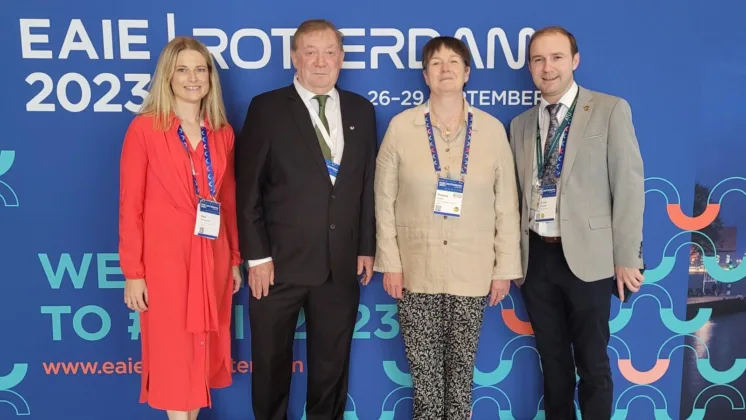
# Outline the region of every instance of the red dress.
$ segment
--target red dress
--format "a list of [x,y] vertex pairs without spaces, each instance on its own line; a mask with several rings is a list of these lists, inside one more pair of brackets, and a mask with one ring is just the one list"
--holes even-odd
[[[148,310],[140,314],[142,357],[140,402],[162,410],[187,411],[211,405],[210,388],[228,387],[232,382],[231,338],[230,329],[232,294],[232,278],[231,265],[240,265],[235,208],[235,181],[233,171],[234,133],[230,125],[214,132],[206,121],[209,151],[216,183],[216,198],[220,204],[220,233],[215,241],[194,234],[198,199],[195,192],[188,155],[177,133],[179,121],[174,115],[170,129],[163,131],[154,130],[152,117],[139,115],[133,120],[125,136],[121,158],[119,248],[121,269],[126,279],[145,278],[148,294]],[[187,141],[196,172],[200,195],[210,196],[202,142],[195,148]]]

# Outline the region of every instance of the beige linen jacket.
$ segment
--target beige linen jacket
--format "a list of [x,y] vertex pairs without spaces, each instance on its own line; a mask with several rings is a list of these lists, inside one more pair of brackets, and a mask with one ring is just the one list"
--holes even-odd
[[[397,114],[391,121],[383,140],[377,158],[375,185],[375,205],[377,222],[377,246],[375,270],[381,272],[402,272],[406,291],[417,293],[442,293],[454,295],[479,297],[488,295],[492,280],[515,280],[522,277],[520,238],[520,219],[514,161],[503,123],[489,114],[472,106],[473,118],[471,147],[464,189],[463,205],[460,218],[436,215],[433,210],[438,176],[435,171],[428,141],[424,115],[426,103]],[[456,136],[448,144],[438,128],[433,129],[443,177],[459,180],[465,139],[467,117]]]

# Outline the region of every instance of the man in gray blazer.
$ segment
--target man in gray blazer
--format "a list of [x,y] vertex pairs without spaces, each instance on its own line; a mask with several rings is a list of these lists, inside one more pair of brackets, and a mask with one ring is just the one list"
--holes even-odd
[[611,419],[613,387],[608,354],[610,304],[614,288],[622,296],[639,290],[642,283],[642,228],[644,201],[643,166],[628,103],[623,99],[580,87],[572,78],[580,58],[575,37],[562,27],[548,27],[536,32],[529,43],[529,69],[542,98],[539,104],[519,115],[510,124],[511,147],[515,157],[521,209],[522,261],[524,278],[519,282],[533,329],[544,375],[544,407],[547,419],[576,419],[574,403],[577,369],[580,410],[584,419]]

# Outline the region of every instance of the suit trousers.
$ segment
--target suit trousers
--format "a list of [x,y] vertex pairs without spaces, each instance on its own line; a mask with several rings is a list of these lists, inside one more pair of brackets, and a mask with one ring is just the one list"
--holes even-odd
[[306,329],[307,367],[307,399],[305,408],[307,420],[343,420],[347,400],[350,353],[354,327],[357,317],[360,294],[360,287],[355,278],[332,281],[331,277],[324,283],[317,286],[304,286],[275,282],[270,288],[268,296],[257,299],[250,294],[249,317],[251,332],[252,372],[252,404],[256,420],[286,420],[290,391],[293,357],[293,346],[300,309],[304,310]]
[[610,420],[613,397],[613,385],[607,349],[610,336],[609,324],[612,284],[612,278],[589,282],[582,281],[574,275],[566,262],[561,243],[548,243],[531,230],[529,248],[529,262],[525,281],[521,289],[534,333],[544,378],[544,407],[547,420],[565,420],[577,418],[574,403],[576,384],[576,370],[579,377],[578,392],[579,409],[584,420]]
[[414,391],[413,420],[462,420],[470,418],[471,408],[474,365],[486,302],[485,297],[469,297],[440,294],[411,293],[405,290],[398,304],[399,321],[412,378]]

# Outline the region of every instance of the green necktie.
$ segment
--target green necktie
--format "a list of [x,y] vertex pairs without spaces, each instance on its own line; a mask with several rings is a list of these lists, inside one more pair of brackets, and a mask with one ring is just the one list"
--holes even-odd
[[[328,95],[317,95],[313,97],[318,101],[319,105],[319,116],[323,124],[326,129],[327,133],[331,134],[330,133],[328,122],[325,115],[325,108],[326,102],[329,97]],[[331,151],[318,127],[315,124],[314,126],[316,133],[323,155],[325,159],[332,160]]]

